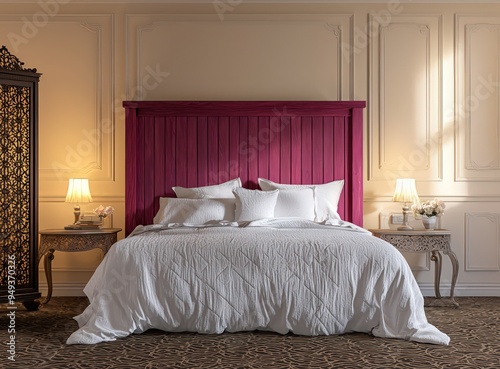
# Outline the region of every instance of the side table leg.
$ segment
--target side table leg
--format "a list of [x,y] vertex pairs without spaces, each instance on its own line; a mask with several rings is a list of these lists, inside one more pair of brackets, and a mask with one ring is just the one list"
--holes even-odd
[[445,254],[448,255],[451,261],[452,265],[452,278],[450,292],[450,299],[454,306],[457,307],[460,305],[455,301],[454,296],[454,291],[458,275],[459,265],[459,263],[455,253],[453,251],[449,250],[450,251],[444,251]]
[[45,299],[42,303],[42,304],[46,304],[50,301],[53,290],[52,276],[51,267],[51,263],[54,258],[54,250],[50,249],[47,254],[44,255],[44,266],[48,287],[47,297]]
[[442,257],[439,251],[432,251],[431,254],[431,260],[435,262],[435,281],[434,279],[435,294],[436,298],[440,299],[441,298],[440,291],[440,281],[442,265]]

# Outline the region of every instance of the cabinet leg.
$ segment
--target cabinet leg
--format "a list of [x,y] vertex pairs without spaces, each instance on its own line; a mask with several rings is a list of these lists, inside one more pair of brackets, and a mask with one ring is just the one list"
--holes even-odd
[[431,260],[435,262],[435,281],[434,279],[435,294],[436,298],[441,298],[440,291],[440,281],[442,265],[442,256],[439,251],[432,251]]
[[52,277],[51,267],[51,263],[54,258],[54,250],[49,250],[47,254],[44,255],[44,265],[45,273],[47,281],[48,289],[47,296],[43,302],[43,304],[47,304],[50,300],[52,295],[53,290]]

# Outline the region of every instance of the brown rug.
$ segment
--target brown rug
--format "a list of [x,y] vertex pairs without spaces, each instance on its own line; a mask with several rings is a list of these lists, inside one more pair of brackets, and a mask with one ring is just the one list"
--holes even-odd
[[134,335],[113,342],[94,345],[66,345],[65,340],[78,327],[72,317],[84,310],[88,303],[85,297],[54,297],[49,304],[42,306],[38,312],[27,312],[21,304],[15,314],[15,363],[8,359],[9,321],[6,306],[1,306],[0,327],[3,347],[0,351],[0,368],[210,368],[421,368],[452,368],[456,369],[473,368],[500,368],[500,297],[469,297],[456,298],[460,305],[458,309],[452,307],[447,300],[426,300],[427,320],[451,337],[450,346],[440,346],[410,342],[402,340],[376,338],[366,334],[352,334],[312,337],[278,334],[266,332],[229,333],[218,335],[204,335],[189,333],[167,333],[153,329],[141,335]]

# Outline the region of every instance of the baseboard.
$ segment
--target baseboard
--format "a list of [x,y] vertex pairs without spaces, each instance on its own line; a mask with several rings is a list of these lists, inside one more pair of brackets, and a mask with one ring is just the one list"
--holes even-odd
[[[500,296],[500,284],[490,284],[486,285],[470,284],[457,284],[455,288],[454,295],[457,296]],[[435,296],[435,291],[433,283],[419,283],[419,286],[424,296]],[[440,294],[443,296],[449,296],[451,284],[447,284],[441,283],[440,288]]]
[[[86,284],[84,283],[53,283],[53,291],[52,296],[85,296],[83,290]],[[42,294],[42,298],[47,295],[48,287],[47,283],[39,283],[39,290]]]
[[[500,284],[492,285],[461,284],[456,286],[455,291],[455,296],[500,296]],[[86,284],[84,283],[55,283],[53,286],[53,296],[85,296],[83,290]],[[434,284],[428,283],[421,283],[419,286],[424,296],[435,296]],[[441,284],[440,289],[441,296],[449,296],[450,284]],[[47,292],[47,283],[39,283],[39,289],[43,296],[46,296]]]

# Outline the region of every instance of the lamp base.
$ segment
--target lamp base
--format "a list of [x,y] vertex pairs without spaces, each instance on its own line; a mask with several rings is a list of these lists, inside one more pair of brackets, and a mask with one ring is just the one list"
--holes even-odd
[[79,205],[75,205],[74,208],[74,224],[77,224],[79,222],[80,216],[80,207]]
[[399,227],[396,229],[399,231],[413,230],[414,228],[408,225],[404,225]]
[[402,209],[403,211],[403,220],[402,225],[397,228],[398,231],[402,231],[413,230],[413,227],[410,226],[408,222],[409,212],[410,214],[410,208],[408,204],[406,203],[405,203]]

